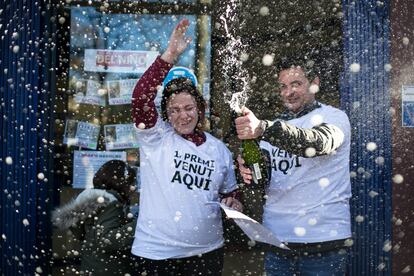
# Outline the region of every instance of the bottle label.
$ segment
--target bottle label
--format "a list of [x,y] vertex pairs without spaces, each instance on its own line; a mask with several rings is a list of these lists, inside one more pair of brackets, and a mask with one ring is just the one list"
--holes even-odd
[[260,169],[259,163],[254,163],[253,166],[253,171],[255,179],[259,180],[262,179],[262,175]]

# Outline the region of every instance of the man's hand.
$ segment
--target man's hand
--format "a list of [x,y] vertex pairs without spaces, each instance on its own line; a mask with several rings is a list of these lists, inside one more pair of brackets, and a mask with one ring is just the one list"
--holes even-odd
[[252,176],[252,172],[249,168],[244,166],[245,161],[244,161],[240,155],[238,155],[237,159],[239,171],[241,176],[242,176],[244,183],[249,184],[251,184]]
[[227,198],[223,198],[221,202],[222,203],[231,208],[232,208],[237,211],[241,212],[243,211],[243,207],[242,203],[238,200],[232,197],[225,197]]
[[166,51],[162,54],[161,58],[165,61],[174,64],[178,58],[185,50],[193,39],[190,37],[186,37],[185,34],[190,24],[189,19],[182,19],[176,26],[170,37],[168,46]]
[[237,117],[235,120],[235,124],[239,140],[240,139],[254,139],[262,135],[263,131],[260,126],[261,125],[261,121],[256,117],[252,111],[245,107],[243,107],[242,112],[243,116]]

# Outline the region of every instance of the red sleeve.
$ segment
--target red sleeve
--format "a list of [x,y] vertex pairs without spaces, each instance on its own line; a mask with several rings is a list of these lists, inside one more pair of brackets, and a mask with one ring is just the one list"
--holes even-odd
[[137,83],[134,89],[132,96],[132,115],[134,122],[137,127],[141,123],[145,124],[146,129],[153,127],[156,123],[158,115],[154,101],[156,97],[157,93],[157,86],[162,85],[162,82],[166,76],[173,65],[163,60],[158,56],[154,62],[145,72],[141,77]]

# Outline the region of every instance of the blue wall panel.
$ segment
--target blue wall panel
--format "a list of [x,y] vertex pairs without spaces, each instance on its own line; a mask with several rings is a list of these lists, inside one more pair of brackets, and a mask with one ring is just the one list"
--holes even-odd
[[[354,245],[352,249],[350,269],[350,275],[391,275],[391,149],[391,116],[390,112],[391,102],[389,88],[389,60],[390,56],[389,43],[389,1],[375,1],[371,0],[359,1],[343,0],[344,66],[345,70],[341,86],[341,104],[343,109],[347,111],[350,118],[353,131],[352,136],[351,161],[353,196],[351,203],[353,222]],[[360,67],[359,71],[355,70],[357,63]],[[368,143],[375,143],[375,149]]]
[[0,237],[0,268],[2,275],[34,275],[34,271],[47,273],[51,254],[50,246],[51,230],[49,220],[49,213],[51,202],[49,196],[52,177],[53,148],[52,123],[53,96],[51,90],[53,82],[53,62],[54,50],[52,33],[55,27],[52,21],[50,5],[47,1],[1,1],[2,12],[1,16],[0,93],[0,114],[2,118],[0,122],[0,149],[1,155],[0,166],[1,172]]

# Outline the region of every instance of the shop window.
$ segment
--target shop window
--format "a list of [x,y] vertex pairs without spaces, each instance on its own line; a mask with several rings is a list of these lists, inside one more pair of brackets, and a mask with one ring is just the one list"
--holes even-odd
[[[92,178],[97,169],[109,159],[123,159],[139,171],[139,146],[135,140],[135,134],[131,114],[131,95],[137,81],[158,55],[166,49],[171,32],[177,23],[184,17],[191,21],[187,34],[193,39],[190,45],[177,62],[176,66],[186,67],[197,76],[197,83],[208,103],[210,98],[211,16],[197,12],[206,9],[197,7],[196,1],[142,1],[138,3],[126,4],[122,1],[109,1],[107,6],[84,3],[65,7],[66,18],[71,18],[67,22],[61,21],[63,37],[61,43],[60,56],[62,69],[59,83],[56,128],[57,147],[56,162],[56,182],[60,188],[60,203],[63,204],[85,188],[92,187]],[[69,237],[55,231],[53,241],[54,251],[57,262],[78,259],[72,252],[78,252],[79,244],[73,243]],[[71,268],[65,264],[65,269]]]
[[[68,77],[66,83],[67,87],[62,89],[67,93],[66,101],[60,102],[62,106],[60,132],[65,156],[62,160],[64,174],[68,176],[64,184],[71,184],[77,178],[72,173],[73,151],[78,150],[123,150],[127,152],[127,160],[132,163],[138,162],[137,151],[138,145],[125,143],[133,138],[132,129],[126,124],[132,124],[130,109],[131,95],[134,87],[139,78],[160,53],[166,48],[170,34],[175,25],[184,15],[158,14],[145,14],[103,13],[92,7],[70,7],[70,36]],[[209,16],[185,15],[191,24],[187,34],[193,37],[193,41],[175,65],[187,67],[197,75],[199,84],[207,101],[210,97],[209,85],[210,57],[210,20]]]

